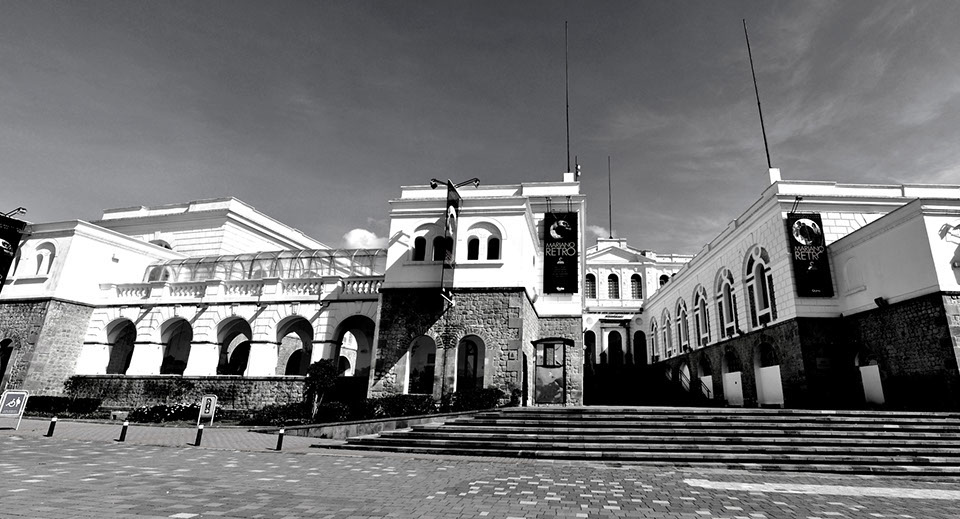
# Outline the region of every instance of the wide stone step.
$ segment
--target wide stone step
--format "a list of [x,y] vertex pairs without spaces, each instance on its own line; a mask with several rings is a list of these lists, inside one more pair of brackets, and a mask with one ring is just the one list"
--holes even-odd
[[351,444],[451,447],[466,449],[488,449],[574,451],[661,452],[673,454],[677,452],[722,453],[739,453],[750,456],[759,452],[766,455],[781,454],[794,454],[815,457],[849,457],[853,451],[859,457],[885,458],[897,457],[914,460],[927,458],[950,459],[960,464],[960,448],[924,447],[860,446],[854,450],[845,446],[801,445],[764,445],[759,449],[757,445],[737,444],[682,444],[666,442],[644,444],[588,441],[576,442],[530,440],[507,440],[491,439],[477,440],[455,439],[436,439],[383,436],[378,438],[352,440]]
[[592,407],[524,408],[510,408],[480,413],[476,416],[499,415],[515,415],[532,414],[538,416],[551,416],[564,415],[585,416],[654,414],[665,415],[712,415],[721,416],[726,415],[749,416],[753,415],[768,416],[839,416],[893,418],[899,417],[910,418],[932,418],[941,419],[945,418],[960,419],[960,413],[954,412],[839,410],[774,409],[758,408],[707,408],[685,407]]
[[462,426],[477,429],[509,428],[515,430],[558,430],[601,431],[609,429],[622,430],[675,429],[698,429],[754,431],[777,430],[802,431],[830,430],[841,431],[886,431],[923,432],[949,434],[960,434],[960,426],[927,424],[868,424],[839,422],[831,423],[804,422],[790,423],[739,422],[731,421],[720,422],[705,420],[677,422],[671,421],[602,421],[588,422],[557,420],[553,421],[521,421],[506,419],[497,420],[477,419],[459,419],[447,422],[447,426]]
[[960,476],[960,463],[935,457],[909,457],[903,456],[882,458],[857,456],[835,457],[822,457],[791,455],[776,455],[770,456],[715,453],[708,460],[700,452],[680,452],[666,453],[661,451],[629,452],[598,450],[571,451],[563,450],[513,450],[490,448],[433,447],[398,445],[367,445],[350,443],[345,448],[357,450],[371,450],[417,454],[437,454],[519,458],[552,459],[617,462],[626,462],[647,465],[682,467],[725,468],[729,469],[881,474],[946,475]]
[[512,426],[497,426],[475,427],[468,424],[455,423],[414,425],[412,430],[440,430],[454,432],[475,432],[485,434],[507,434],[511,433],[530,434],[554,434],[584,436],[596,435],[600,436],[632,434],[639,435],[683,435],[702,436],[707,435],[728,436],[796,436],[851,438],[920,438],[960,440],[960,432],[920,431],[905,429],[837,429],[823,428],[813,429],[791,428],[752,428],[642,427],[619,427],[599,428],[577,427],[538,427],[523,428]]
[[870,446],[909,447],[925,447],[960,448],[960,438],[944,439],[935,437],[923,438],[892,438],[887,435],[878,434],[870,437],[800,436],[770,435],[763,436],[719,435],[618,434],[600,435],[591,435],[505,432],[496,434],[470,431],[451,431],[440,428],[434,429],[424,429],[416,428],[408,431],[395,431],[380,433],[385,437],[399,437],[415,439],[442,439],[476,441],[529,441],[533,440],[545,442],[581,442],[587,440],[598,443],[674,443],[679,444],[734,443],[755,446],[785,444],[833,446],[834,445],[861,446],[867,439]]
[[681,423],[694,422],[704,422],[771,423],[836,423],[873,424],[929,425],[960,427],[960,419],[950,418],[915,417],[842,416],[826,415],[805,416],[783,415],[735,415],[731,414],[717,415],[691,414],[665,415],[661,414],[636,414],[581,416],[559,415],[546,417],[529,414],[506,413],[499,415],[477,415],[471,419],[479,423],[506,422],[517,423],[573,423],[660,422],[665,421]]

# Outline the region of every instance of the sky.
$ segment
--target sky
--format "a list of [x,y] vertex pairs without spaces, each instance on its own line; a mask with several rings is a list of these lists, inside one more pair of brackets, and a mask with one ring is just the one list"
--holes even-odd
[[231,195],[333,247],[378,245],[388,232],[389,199],[399,197],[401,185],[426,184],[431,178],[463,180],[478,176],[485,185],[560,180],[567,167],[564,83],[564,21],[568,22],[570,147],[582,166],[581,189],[587,196],[588,245],[608,234],[607,157],[612,171],[613,232],[635,247],[666,253],[696,253],[755,200],[770,182],[741,19],[747,20],[772,161],[786,179],[871,183],[960,183],[960,30],[960,2],[881,0],[805,1],[370,1],[109,1],[59,2],[8,0],[0,8],[0,213],[26,206],[28,221],[97,220],[105,208],[158,205]]

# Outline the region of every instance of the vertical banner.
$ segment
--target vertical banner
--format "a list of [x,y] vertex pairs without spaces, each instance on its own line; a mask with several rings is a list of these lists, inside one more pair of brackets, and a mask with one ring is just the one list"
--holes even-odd
[[797,294],[801,297],[830,297],[834,296],[828,254],[826,248],[821,217],[816,213],[788,213],[786,223],[789,246],[788,250],[790,254],[796,281]]
[[0,290],[2,290],[4,284],[8,273],[13,262],[22,236],[22,232],[26,225],[25,222],[0,215]]
[[561,213],[547,212],[544,219],[544,253],[543,286],[544,293],[577,293],[579,288],[578,271],[579,264],[578,253],[578,216],[577,212]]
[[453,268],[454,258],[454,251],[456,240],[458,219],[461,205],[461,197],[455,186],[448,179],[447,184],[446,219],[445,220],[445,237],[446,241],[445,246],[444,265],[444,269]]

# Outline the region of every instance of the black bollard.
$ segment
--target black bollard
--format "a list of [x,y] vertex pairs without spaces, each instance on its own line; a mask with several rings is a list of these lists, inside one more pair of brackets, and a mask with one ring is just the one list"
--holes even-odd
[[283,440],[285,432],[285,428],[280,428],[279,430],[277,442],[276,447],[276,451],[280,451],[282,448]]
[[197,432],[196,439],[194,446],[200,447],[202,438],[203,430],[204,426],[200,423],[197,428]]
[[124,442],[125,440],[129,424],[128,421],[125,420],[122,425],[122,429],[118,440],[120,442]]
[[54,434],[55,428],[58,420],[56,416],[55,416],[51,418],[50,424],[47,432],[45,436],[48,437],[52,437]]

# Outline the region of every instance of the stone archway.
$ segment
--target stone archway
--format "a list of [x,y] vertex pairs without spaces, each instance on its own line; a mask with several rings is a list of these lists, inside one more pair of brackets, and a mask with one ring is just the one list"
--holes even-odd
[[[313,328],[307,319],[297,314],[286,318],[277,325],[277,334],[278,352],[276,374],[283,373],[289,375],[306,375],[312,356]],[[290,362],[296,359],[295,363]]]
[[402,388],[404,393],[411,394],[434,394],[436,375],[436,361],[437,349],[435,341],[430,336],[419,336],[411,342],[408,350],[405,354],[406,360],[405,364],[407,376]]
[[736,352],[731,349],[726,352],[722,358],[721,364],[723,392],[726,403],[731,406],[742,406],[744,401],[743,397],[742,380],[742,371],[740,359]]
[[342,359],[346,358],[348,368],[341,372],[341,379],[338,385],[338,392],[348,399],[366,397],[370,380],[374,355],[373,349],[375,324],[369,317],[362,315],[353,315],[343,320],[336,329],[335,340],[337,350],[333,357],[338,359],[338,364],[343,365]]
[[456,392],[482,389],[484,377],[485,351],[485,345],[482,339],[475,335],[469,335],[460,340],[457,347],[457,371]]
[[160,374],[169,374],[182,375],[186,368],[189,357],[193,335],[193,328],[186,319],[178,317],[167,320],[161,327],[161,342],[164,346],[162,360],[160,368]]
[[130,319],[122,318],[114,321],[107,326],[107,341],[109,350],[109,354],[107,364],[105,371],[106,374],[126,374],[132,359],[137,333],[136,327]]
[[784,406],[783,390],[779,362],[779,356],[774,346],[765,341],[754,346],[753,359],[757,401],[760,406],[769,405]]
[[252,337],[252,330],[249,322],[240,317],[234,317],[223,320],[218,326],[218,335],[219,353],[216,371],[217,375],[244,375],[248,364],[250,348],[250,341]]

